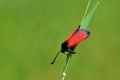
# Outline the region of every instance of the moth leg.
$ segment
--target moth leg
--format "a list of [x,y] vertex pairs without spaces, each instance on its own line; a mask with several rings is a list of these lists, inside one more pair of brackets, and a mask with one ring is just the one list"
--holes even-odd
[[75,54],[77,53],[74,51],[70,53]]
[[76,54],[76,52],[74,51],[71,53]]
[[70,53],[75,54],[77,53],[74,51],[69,51]]

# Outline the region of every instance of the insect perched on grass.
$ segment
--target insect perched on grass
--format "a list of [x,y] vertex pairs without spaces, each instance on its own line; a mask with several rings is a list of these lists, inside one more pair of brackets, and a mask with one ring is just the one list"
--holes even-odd
[[[80,29],[80,26],[79,26],[74,30],[73,31],[66,39],[61,45],[61,52],[64,53],[65,51],[69,51],[69,49],[74,49],[75,46],[80,42],[84,40],[88,37],[89,37],[90,33],[89,31],[84,29]],[[74,51],[73,53],[75,53]]]
[[62,44],[61,45],[61,49],[57,54],[51,63],[52,65],[54,63],[56,59],[60,52],[65,53],[66,52],[74,54],[76,53],[74,50],[77,44],[82,41],[89,37],[90,35],[90,31],[87,30],[88,24],[89,24],[92,17],[95,11],[99,4],[99,1],[94,5],[91,11],[87,14],[89,6],[91,1],[89,0],[87,7],[84,14],[80,25],[74,30],[72,32],[65,40],[65,42],[64,40]]
[[77,44],[82,41],[89,37],[90,33],[90,31],[84,29],[80,29],[80,24],[76,29],[72,31],[72,32],[65,40],[61,45],[61,49],[58,53],[54,59],[51,63],[52,65],[60,52],[64,53],[69,51],[70,53],[71,49],[73,51],[71,53],[75,54],[77,52],[74,52],[74,49]]

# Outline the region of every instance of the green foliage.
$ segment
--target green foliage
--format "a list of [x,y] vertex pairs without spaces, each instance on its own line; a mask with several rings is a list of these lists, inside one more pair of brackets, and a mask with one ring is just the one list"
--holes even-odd
[[99,4],[99,0],[93,7],[91,11],[90,9],[90,13],[89,11],[87,15],[87,9],[89,9],[90,1],[91,0],[89,0],[88,5],[86,11],[84,15],[86,16],[84,17],[83,18],[83,19],[81,23],[81,29],[87,29],[88,26],[95,12],[95,11]]

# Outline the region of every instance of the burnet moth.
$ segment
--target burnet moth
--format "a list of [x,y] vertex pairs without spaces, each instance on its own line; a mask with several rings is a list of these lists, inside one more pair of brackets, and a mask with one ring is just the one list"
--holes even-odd
[[80,25],[72,31],[72,33],[64,40],[66,41],[63,41],[61,45],[61,49],[57,54],[51,63],[52,65],[54,63],[56,59],[60,52],[65,53],[65,52],[69,52],[74,54],[77,52],[74,52],[74,50],[77,44],[84,40],[90,36],[90,31],[87,30],[87,27],[90,22],[93,15],[95,11],[99,4],[99,1],[95,4],[89,13],[87,15],[88,10],[91,0],[89,0],[88,4],[82,19],[81,24],[82,25]]
[[[51,63],[52,65],[61,51],[63,53],[70,51],[68,50],[72,49],[74,51],[74,47],[79,43],[89,37],[90,33],[90,31],[84,29],[80,29],[80,24],[79,26],[72,31],[72,32],[65,40],[61,45],[61,49],[57,54],[54,59]],[[70,52],[74,54],[77,52],[72,52]]]

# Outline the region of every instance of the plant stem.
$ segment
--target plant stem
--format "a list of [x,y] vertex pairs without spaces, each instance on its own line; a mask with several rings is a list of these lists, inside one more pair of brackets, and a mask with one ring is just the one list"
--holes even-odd
[[68,51],[67,58],[66,56],[66,61],[63,71],[62,75],[60,80],[64,80],[66,75],[66,71],[68,67],[69,63],[73,53],[70,52],[72,51]]

